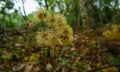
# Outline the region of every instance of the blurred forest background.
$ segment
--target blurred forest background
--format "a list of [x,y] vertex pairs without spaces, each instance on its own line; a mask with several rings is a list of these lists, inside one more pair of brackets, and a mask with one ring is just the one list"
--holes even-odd
[[[37,24],[33,18],[33,13],[26,14],[26,13],[24,6],[25,2],[26,4],[26,0],[21,0],[22,4],[22,8],[19,7],[19,9],[15,9],[15,3],[19,1],[20,0],[0,0],[0,72],[41,72],[39,71],[46,72],[119,72],[120,70],[120,17],[120,1],[118,0],[34,0],[39,6],[39,8],[46,9],[51,12],[54,13],[58,13],[64,16],[66,19],[68,23],[72,28],[74,33],[74,38],[73,43],[69,45],[64,47],[59,47],[55,49],[57,50],[51,50],[51,54],[48,58],[47,53],[49,51],[44,48],[43,49],[36,45],[35,39],[34,38],[35,34],[37,31],[39,26],[32,25],[35,24],[33,23]],[[21,9],[23,9],[23,12],[21,12]]]

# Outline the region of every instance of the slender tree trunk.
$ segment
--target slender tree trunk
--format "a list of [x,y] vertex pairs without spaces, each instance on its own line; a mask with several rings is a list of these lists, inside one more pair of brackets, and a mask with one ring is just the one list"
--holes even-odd
[[119,9],[119,0],[114,0],[113,4],[114,2],[113,11],[114,9],[114,14],[112,18],[112,23],[118,24],[120,19],[119,16],[120,16]]
[[78,32],[80,28],[80,23],[79,25],[80,21],[80,17],[79,10],[79,5],[78,0],[72,0],[73,6],[74,18],[74,26],[75,32]]
[[1,21],[2,22],[1,27],[2,28],[5,30],[6,29],[5,20],[5,15],[3,15]]
[[8,16],[10,24],[12,24],[12,22],[11,15],[9,13]]
[[60,1],[56,0],[56,2],[60,11],[61,15],[63,13],[63,9],[60,3]]
[[95,23],[94,25],[94,19],[92,15],[93,11],[92,6],[92,0],[80,0],[80,13],[82,20],[82,21],[84,28],[90,29],[88,28],[94,28]]
[[118,11],[119,7],[119,1],[117,0],[115,0],[114,7],[115,10],[118,15],[119,13]]
[[48,4],[48,0],[45,0],[45,5],[47,10],[49,9],[48,6],[49,8]]
[[117,20],[114,16],[113,19],[113,23],[114,23],[118,24],[120,19],[119,16],[120,16],[119,9],[119,0],[114,0],[114,10],[116,14],[117,18]]
[[24,1],[22,0],[22,4],[24,15],[24,20],[27,21],[27,17],[24,4]]
[[99,14],[100,22],[101,26],[103,23],[102,12],[101,7],[102,9],[102,0],[99,0]]

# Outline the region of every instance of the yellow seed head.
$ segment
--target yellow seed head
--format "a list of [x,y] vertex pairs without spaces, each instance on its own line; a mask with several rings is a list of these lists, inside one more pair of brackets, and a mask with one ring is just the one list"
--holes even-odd
[[46,20],[50,18],[51,16],[50,12],[49,12],[46,10],[38,10],[40,11],[36,11],[34,14],[34,19],[39,22],[43,21],[41,20]]
[[38,13],[36,13],[34,17],[36,18],[36,20],[40,21],[44,20],[47,26],[46,26],[45,30],[41,30],[41,31],[37,33],[36,38],[36,42],[37,40],[38,45],[42,46],[46,46],[55,47],[57,45],[58,45],[62,46],[67,45],[72,42],[73,38],[73,32],[72,28],[68,25],[65,19],[62,15],[56,14],[50,14],[50,11],[48,14],[48,11],[38,11]]

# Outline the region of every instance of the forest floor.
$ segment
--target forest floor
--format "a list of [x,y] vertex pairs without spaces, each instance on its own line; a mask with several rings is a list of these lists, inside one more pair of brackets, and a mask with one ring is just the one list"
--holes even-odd
[[50,53],[48,53],[49,49],[47,48],[42,48],[36,45],[35,42],[34,35],[35,33],[30,31],[26,32],[23,32],[26,30],[23,30],[19,31],[15,30],[13,31],[9,31],[5,32],[2,34],[0,34],[0,72],[111,72],[120,72],[117,70],[120,70],[120,53],[117,48],[119,48],[120,46],[112,43],[112,44],[107,41],[102,35],[102,32],[98,31],[98,32],[91,31],[91,32],[86,31],[82,32],[78,32],[74,34],[74,40],[69,46],[61,47],[57,47],[57,48],[53,50],[51,48]]

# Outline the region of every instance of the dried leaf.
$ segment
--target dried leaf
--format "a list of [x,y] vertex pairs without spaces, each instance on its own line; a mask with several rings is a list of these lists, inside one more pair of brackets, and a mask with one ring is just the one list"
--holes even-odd
[[49,62],[46,66],[46,68],[49,72],[50,71],[52,70],[52,66]]

